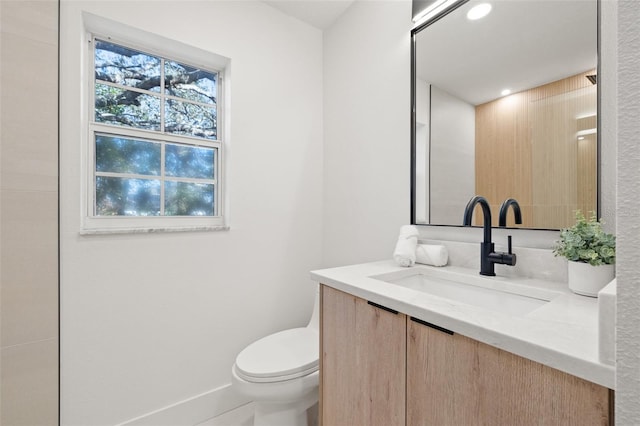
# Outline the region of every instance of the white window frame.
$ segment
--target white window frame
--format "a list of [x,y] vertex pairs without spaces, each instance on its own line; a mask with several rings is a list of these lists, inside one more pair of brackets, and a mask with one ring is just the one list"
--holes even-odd
[[[104,28],[119,30],[112,22],[100,19],[85,23],[87,31],[85,40],[88,46],[82,56],[85,60],[87,81],[84,112],[86,117],[86,137],[84,145],[85,165],[84,170],[85,180],[82,234],[125,233],[175,231],[205,231],[229,229],[226,223],[225,180],[225,146],[228,140],[228,121],[227,112],[229,103],[226,94],[225,70],[229,63],[228,59],[202,50],[127,27],[121,26],[120,31],[104,31]],[[217,89],[218,89],[216,110],[217,118],[217,136],[215,140],[170,134],[96,122],[94,108],[95,86],[93,50],[96,38],[134,49],[169,60],[218,73]],[[95,216],[95,138],[96,134],[116,135],[128,138],[172,144],[188,142],[192,146],[210,147],[215,149],[214,180],[214,216]],[[125,34],[117,37],[110,35],[117,32]],[[164,192],[164,175],[160,178]],[[180,178],[180,182],[188,180]]]

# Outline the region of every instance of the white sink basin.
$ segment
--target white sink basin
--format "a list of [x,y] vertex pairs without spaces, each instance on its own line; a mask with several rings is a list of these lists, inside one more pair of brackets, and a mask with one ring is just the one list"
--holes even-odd
[[556,297],[558,293],[541,289],[515,285],[500,279],[487,278],[424,268],[414,268],[404,271],[370,277],[386,282],[460,303],[518,316],[523,316],[543,306]]

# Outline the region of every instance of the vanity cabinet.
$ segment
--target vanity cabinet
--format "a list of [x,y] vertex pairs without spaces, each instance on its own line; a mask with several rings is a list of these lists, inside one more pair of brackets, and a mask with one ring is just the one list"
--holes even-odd
[[407,327],[407,425],[472,425],[476,424],[493,425],[609,425],[609,390],[604,387],[460,335],[435,329],[411,318]]
[[320,422],[324,426],[462,425],[612,425],[610,390],[604,387],[413,318],[386,309],[357,297],[322,285],[321,303]]
[[341,425],[396,426],[405,425],[406,353],[406,316],[373,305],[364,300],[326,286],[322,286],[321,301],[321,311],[320,404],[320,424],[335,426]]

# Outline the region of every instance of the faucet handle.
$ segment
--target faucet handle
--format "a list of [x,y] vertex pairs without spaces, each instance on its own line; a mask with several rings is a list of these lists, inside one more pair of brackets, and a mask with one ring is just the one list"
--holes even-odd
[[516,264],[516,259],[517,259],[516,255],[512,251],[512,236],[508,234],[507,239],[507,246],[508,252],[502,256],[503,263],[508,265],[513,266]]

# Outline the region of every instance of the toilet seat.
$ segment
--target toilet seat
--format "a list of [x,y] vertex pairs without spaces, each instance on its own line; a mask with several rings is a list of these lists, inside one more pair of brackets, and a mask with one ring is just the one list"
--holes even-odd
[[289,380],[310,374],[318,370],[319,360],[319,335],[315,329],[305,327],[286,330],[267,336],[249,345],[237,356],[234,368],[237,375],[246,381],[259,383]]

